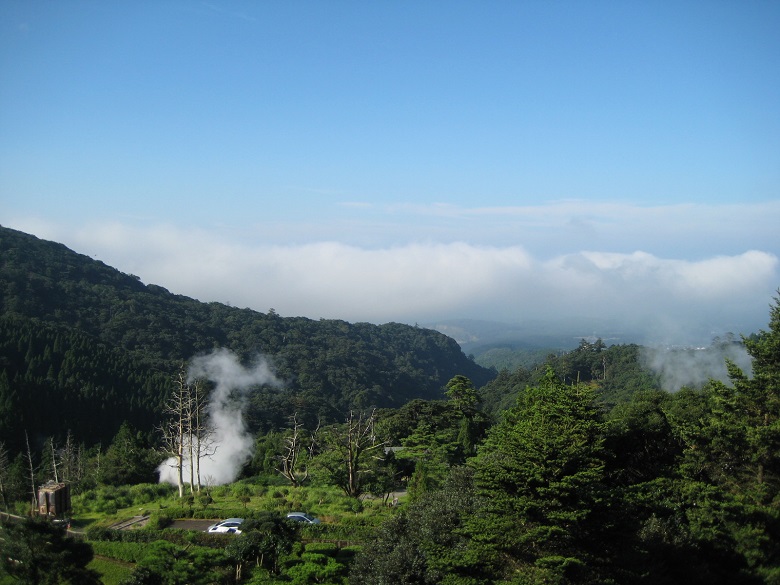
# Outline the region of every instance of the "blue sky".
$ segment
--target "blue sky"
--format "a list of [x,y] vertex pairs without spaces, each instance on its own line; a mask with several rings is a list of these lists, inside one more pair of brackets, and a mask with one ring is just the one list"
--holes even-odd
[[53,240],[178,293],[291,315],[375,321],[429,322],[458,317],[522,320],[536,317],[606,314],[652,326],[689,319],[705,327],[751,330],[766,323],[768,304],[780,284],[780,67],[780,5],[776,2],[78,2],[4,1],[0,7],[0,224]]

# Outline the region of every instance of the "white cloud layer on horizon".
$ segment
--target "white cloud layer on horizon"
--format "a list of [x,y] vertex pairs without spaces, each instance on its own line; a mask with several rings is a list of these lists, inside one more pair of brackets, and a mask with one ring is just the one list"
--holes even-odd
[[140,227],[113,223],[67,231],[50,223],[17,223],[17,229],[63,243],[80,253],[91,255],[124,272],[136,274],[146,283],[159,284],[178,294],[265,311],[274,308],[281,316],[301,316],[381,323],[391,321],[427,324],[446,319],[469,318],[518,322],[554,319],[558,321],[588,319],[620,324],[626,328],[670,341],[691,331],[750,333],[766,325],[769,305],[780,284],[780,264],[774,252],[756,249],[699,259],[663,258],[645,251],[623,252],[580,251],[543,258],[521,246],[477,245],[463,242],[435,243],[418,242],[374,248],[361,247],[330,241],[287,245],[242,242],[198,229],[187,230],[171,225]]

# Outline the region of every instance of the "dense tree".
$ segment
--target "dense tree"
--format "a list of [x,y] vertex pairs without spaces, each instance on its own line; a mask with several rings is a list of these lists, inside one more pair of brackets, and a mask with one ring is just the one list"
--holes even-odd
[[462,375],[458,375],[451,379],[447,384],[446,394],[460,412],[462,416],[459,427],[458,440],[464,458],[474,454],[478,442],[482,437],[488,425],[488,420],[479,410],[481,399],[470,379]]
[[156,469],[160,462],[159,454],[145,440],[142,434],[129,423],[125,421],[119,429],[105,453],[100,459],[98,478],[101,483],[116,486],[139,483],[157,482]]
[[4,314],[0,319],[0,407],[0,440],[4,440],[13,453],[24,449],[24,430],[28,431],[35,450],[42,451],[43,443],[38,437],[53,438],[56,444],[62,444],[70,431],[74,444],[108,442],[126,419],[136,427],[150,430],[159,419],[160,398],[169,391],[169,379],[137,360],[131,359],[121,350],[110,348],[84,333],[58,325]]
[[761,331],[755,339],[745,339],[745,345],[752,358],[752,378],[747,375],[733,363],[728,364],[731,386],[718,382],[712,382],[712,416],[708,418],[702,431],[702,447],[709,458],[707,472],[710,480],[731,490],[745,495],[759,504],[768,504],[780,497],[780,296],[770,311],[769,331]]
[[244,566],[253,564],[257,567],[262,567],[274,573],[279,573],[279,562],[282,555],[290,552],[297,537],[296,527],[290,522],[278,514],[270,512],[263,512],[257,518],[244,521],[241,534],[231,540],[226,549],[226,553],[235,565],[236,580],[241,581]]
[[476,413],[480,402],[480,398],[472,382],[468,377],[461,375],[457,375],[447,382],[445,394],[466,417],[473,417]]
[[501,413],[515,405],[518,396],[527,386],[532,384],[537,378],[533,372],[522,367],[512,371],[505,369],[500,371],[495,378],[478,390],[484,411],[491,416],[498,417]]
[[[662,540],[668,546],[687,541],[694,550],[704,550],[721,563],[706,563],[733,580],[749,580],[760,574],[768,583],[780,578],[780,516],[777,505],[780,500],[780,347],[780,300],[771,308],[770,331],[763,331],[754,339],[745,340],[747,349],[753,358],[753,376],[749,377],[733,364],[729,364],[731,385],[714,381],[700,394],[703,399],[696,419],[682,417],[683,423],[677,425],[684,449],[679,468],[679,477],[652,483],[651,502],[642,511],[652,510],[655,517],[666,518],[661,535],[670,532],[676,536]],[[658,502],[666,503],[659,510]]]
[[559,381],[550,368],[539,386],[527,389],[520,396],[516,407],[506,412],[504,420],[490,430],[484,443],[471,463],[474,469],[477,492],[484,500],[484,506],[467,524],[476,545],[485,551],[508,577],[523,575],[531,581],[557,580],[588,581],[592,576],[593,570],[588,544],[595,518],[594,511],[603,495],[604,461],[603,430],[592,389],[583,385],[568,385]]
[[209,549],[206,556],[197,550],[189,551],[190,546],[182,547],[166,540],[159,540],[146,544],[143,557],[137,562],[132,575],[121,584],[126,585],[207,585],[228,582],[226,573],[219,566],[227,562],[227,555],[219,549]]
[[428,492],[382,526],[375,540],[363,549],[356,559],[350,573],[350,585],[370,585],[378,583],[398,585],[423,585],[443,583],[477,584],[477,577],[486,577],[475,563],[469,541],[463,532],[464,520],[477,511],[477,506],[470,470],[463,468],[454,468],[451,476],[440,489]]
[[617,405],[608,413],[605,446],[608,453],[608,472],[613,483],[620,485],[632,485],[673,474],[683,449],[683,442],[676,436],[675,428],[666,411],[670,395],[662,391],[652,391],[636,394],[630,402]]
[[87,544],[66,535],[64,527],[58,526],[46,520],[27,519],[19,522],[0,522],[0,575],[4,574],[21,583],[40,584],[77,583],[81,585],[97,585],[101,582],[96,573],[86,567],[93,557],[92,548]]
[[250,475],[273,475],[278,473],[278,460],[279,454],[285,449],[283,432],[279,431],[269,431],[263,434],[260,434],[256,437],[252,459],[247,465],[245,469],[246,473]]

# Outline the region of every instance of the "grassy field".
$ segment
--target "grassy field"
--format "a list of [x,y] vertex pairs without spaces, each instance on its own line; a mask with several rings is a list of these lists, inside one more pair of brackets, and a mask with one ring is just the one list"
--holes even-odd
[[347,497],[336,487],[292,487],[278,484],[277,478],[244,480],[230,485],[212,487],[193,494],[186,493],[184,498],[179,498],[177,488],[167,485],[143,484],[90,490],[73,498],[73,520],[72,525],[75,530],[83,530],[92,526],[109,526],[138,516],[220,519],[229,517],[250,515],[254,512],[267,511],[282,513],[293,511],[302,511],[316,515],[324,524],[332,524],[361,518],[364,523],[378,524],[393,512],[382,498],[367,497],[359,499]]
[[104,585],[117,585],[130,576],[133,570],[133,565],[102,557],[95,557],[88,567],[98,572],[101,576],[101,580]]
[[[321,524],[301,526],[301,538],[307,549],[313,546],[330,546],[339,552],[339,562],[345,562],[344,555],[349,559],[382,523],[400,508],[388,505],[393,499],[369,497],[358,499],[347,497],[336,487],[292,487],[282,484],[276,476],[239,481],[230,485],[212,487],[179,499],[177,490],[174,486],[149,484],[94,489],[74,496],[71,527],[75,532],[87,533],[91,530],[108,528],[135,518],[144,517],[145,521],[136,524],[129,530],[164,529],[177,519],[193,518],[214,521],[230,517],[250,517],[265,510],[282,514],[292,511],[302,511],[312,514],[321,520]],[[133,569],[132,558],[112,551],[98,541],[96,551],[101,551],[89,566],[102,575],[102,582],[108,585],[117,585],[131,574]],[[202,528],[204,522],[192,523]],[[400,495],[401,505],[406,496]]]

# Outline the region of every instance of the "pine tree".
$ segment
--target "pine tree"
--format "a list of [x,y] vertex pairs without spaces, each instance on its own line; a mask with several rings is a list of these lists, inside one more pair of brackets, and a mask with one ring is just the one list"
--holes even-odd
[[587,541],[594,508],[601,496],[604,467],[603,456],[603,425],[594,406],[594,390],[584,385],[564,385],[549,367],[539,387],[529,388],[519,396],[517,405],[506,413],[504,420],[493,428],[471,464],[474,469],[477,492],[484,502],[484,509],[470,520],[468,525],[473,541],[500,570],[525,574],[529,580],[560,579],[577,581],[579,573],[587,571]]
[[727,363],[732,386],[719,382],[711,382],[712,414],[704,425],[698,446],[707,458],[706,467],[708,479],[735,493],[747,495],[756,503],[768,504],[780,495],[780,297],[770,311],[769,331],[762,331],[752,339],[744,339],[746,349],[753,359],[751,378],[733,363]]

